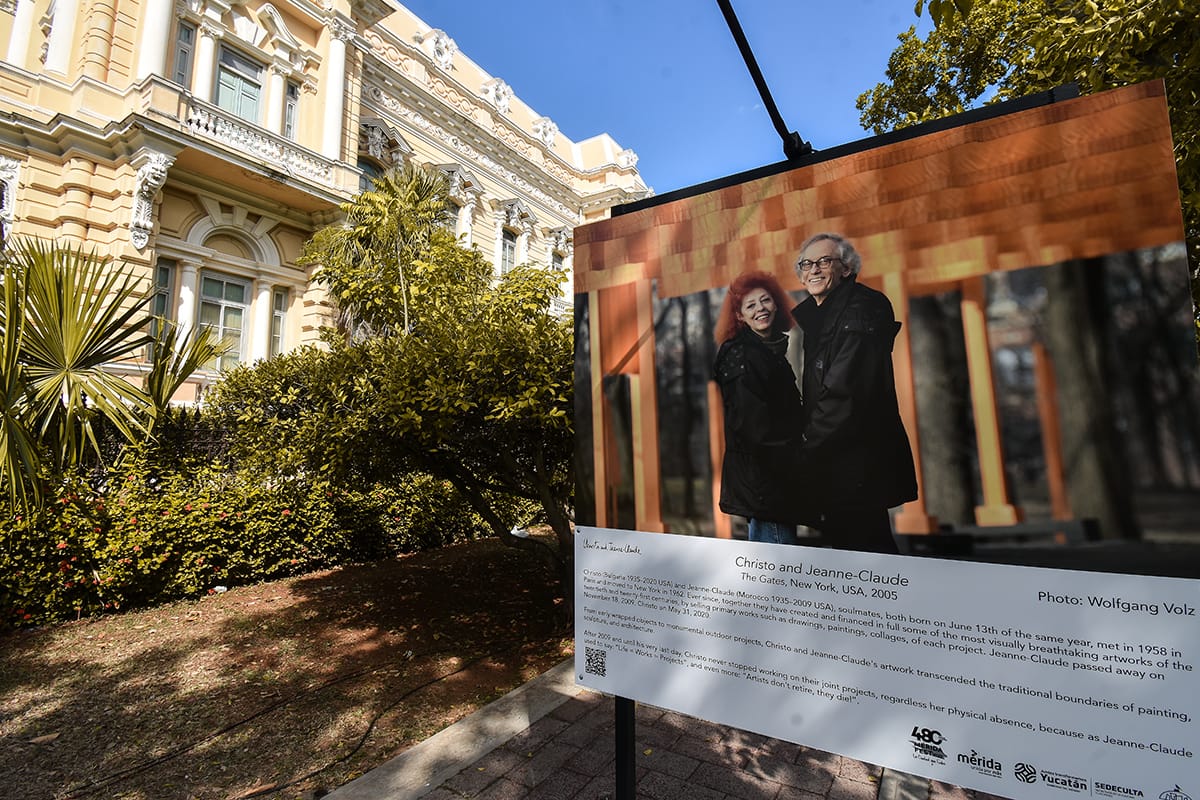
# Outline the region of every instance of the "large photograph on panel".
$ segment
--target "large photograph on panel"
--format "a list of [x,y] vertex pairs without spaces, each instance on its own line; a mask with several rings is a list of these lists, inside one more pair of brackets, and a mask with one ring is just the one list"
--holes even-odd
[[[890,353],[897,409],[913,453],[918,497],[889,510],[901,551],[1029,564],[1195,577],[1195,564],[1175,551],[1200,535],[1200,370],[1171,138],[1162,84],[1147,84],[1004,112],[918,135],[814,156],[811,163],[666,202],[654,202],[576,231],[577,522],[583,525],[745,540],[749,520],[719,508],[727,426],[714,370],[722,305],[732,281],[747,271],[765,272],[779,282],[789,307],[809,299],[797,267],[803,243],[816,233],[837,232],[862,256],[857,282],[885,296],[900,324]],[[796,329],[788,333],[787,357],[802,385],[804,336]],[[800,527],[801,543],[830,544],[816,527]],[[809,491],[805,465],[795,473],[797,498]]]

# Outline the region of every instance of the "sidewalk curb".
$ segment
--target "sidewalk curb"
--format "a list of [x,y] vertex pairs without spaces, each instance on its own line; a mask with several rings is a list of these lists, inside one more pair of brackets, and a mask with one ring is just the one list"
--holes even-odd
[[589,691],[575,684],[573,658],[568,658],[558,665],[385,763],[326,795],[327,800],[415,800],[504,743],[559,706],[574,697]]

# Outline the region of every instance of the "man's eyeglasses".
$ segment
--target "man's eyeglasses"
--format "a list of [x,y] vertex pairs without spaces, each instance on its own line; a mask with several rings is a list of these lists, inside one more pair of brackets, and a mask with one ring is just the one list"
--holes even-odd
[[835,261],[842,262],[842,258],[831,256],[823,256],[815,260],[805,259],[798,262],[797,266],[800,272],[809,272],[815,266],[825,270],[830,268]]

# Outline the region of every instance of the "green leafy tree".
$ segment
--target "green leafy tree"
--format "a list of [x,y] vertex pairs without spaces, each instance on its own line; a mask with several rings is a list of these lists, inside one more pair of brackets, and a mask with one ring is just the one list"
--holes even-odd
[[[101,457],[100,427],[105,424],[130,442],[147,436],[164,404],[163,393],[178,387],[202,357],[215,348],[205,333],[178,343],[172,326],[164,323],[157,338],[148,331],[153,317],[145,312],[151,299],[140,292],[138,279],[127,265],[115,265],[94,253],[33,239],[10,241],[0,263],[3,281],[0,347],[0,444],[3,448],[2,481],[11,506],[39,506],[47,486],[92,455]],[[132,359],[147,345],[159,353],[174,354],[154,364],[149,390],[125,380],[111,365]]]
[[[306,247],[305,260],[319,265],[316,279],[326,284],[344,312],[373,335],[331,339],[331,352],[311,350],[231,372],[215,390],[211,407],[236,425],[235,457],[254,458],[271,451],[275,467],[336,480],[382,482],[419,471],[450,482],[496,536],[513,546],[539,550],[554,559],[569,582],[571,552],[573,339],[570,320],[552,312],[565,274],[537,267],[520,266],[495,281],[491,266],[476,251],[462,247],[444,226],[447,191],[444,181],[428,179],[419,168],[407,167],[376,180],[375,187],[344,206],[348,224],[318,233]],[[556,548],[512,532],[524,522],[522,509],[536,508],[556,533]],[[266,403],[250,389],[266,370],[277,376],[280,390]]]

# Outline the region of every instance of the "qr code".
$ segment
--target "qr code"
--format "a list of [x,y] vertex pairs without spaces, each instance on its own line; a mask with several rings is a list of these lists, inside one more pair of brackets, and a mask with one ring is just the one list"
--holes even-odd
[[590,674],[602,677],[606,676],[606,664],[607,650],[589,647],[585,647],[585,671]]

